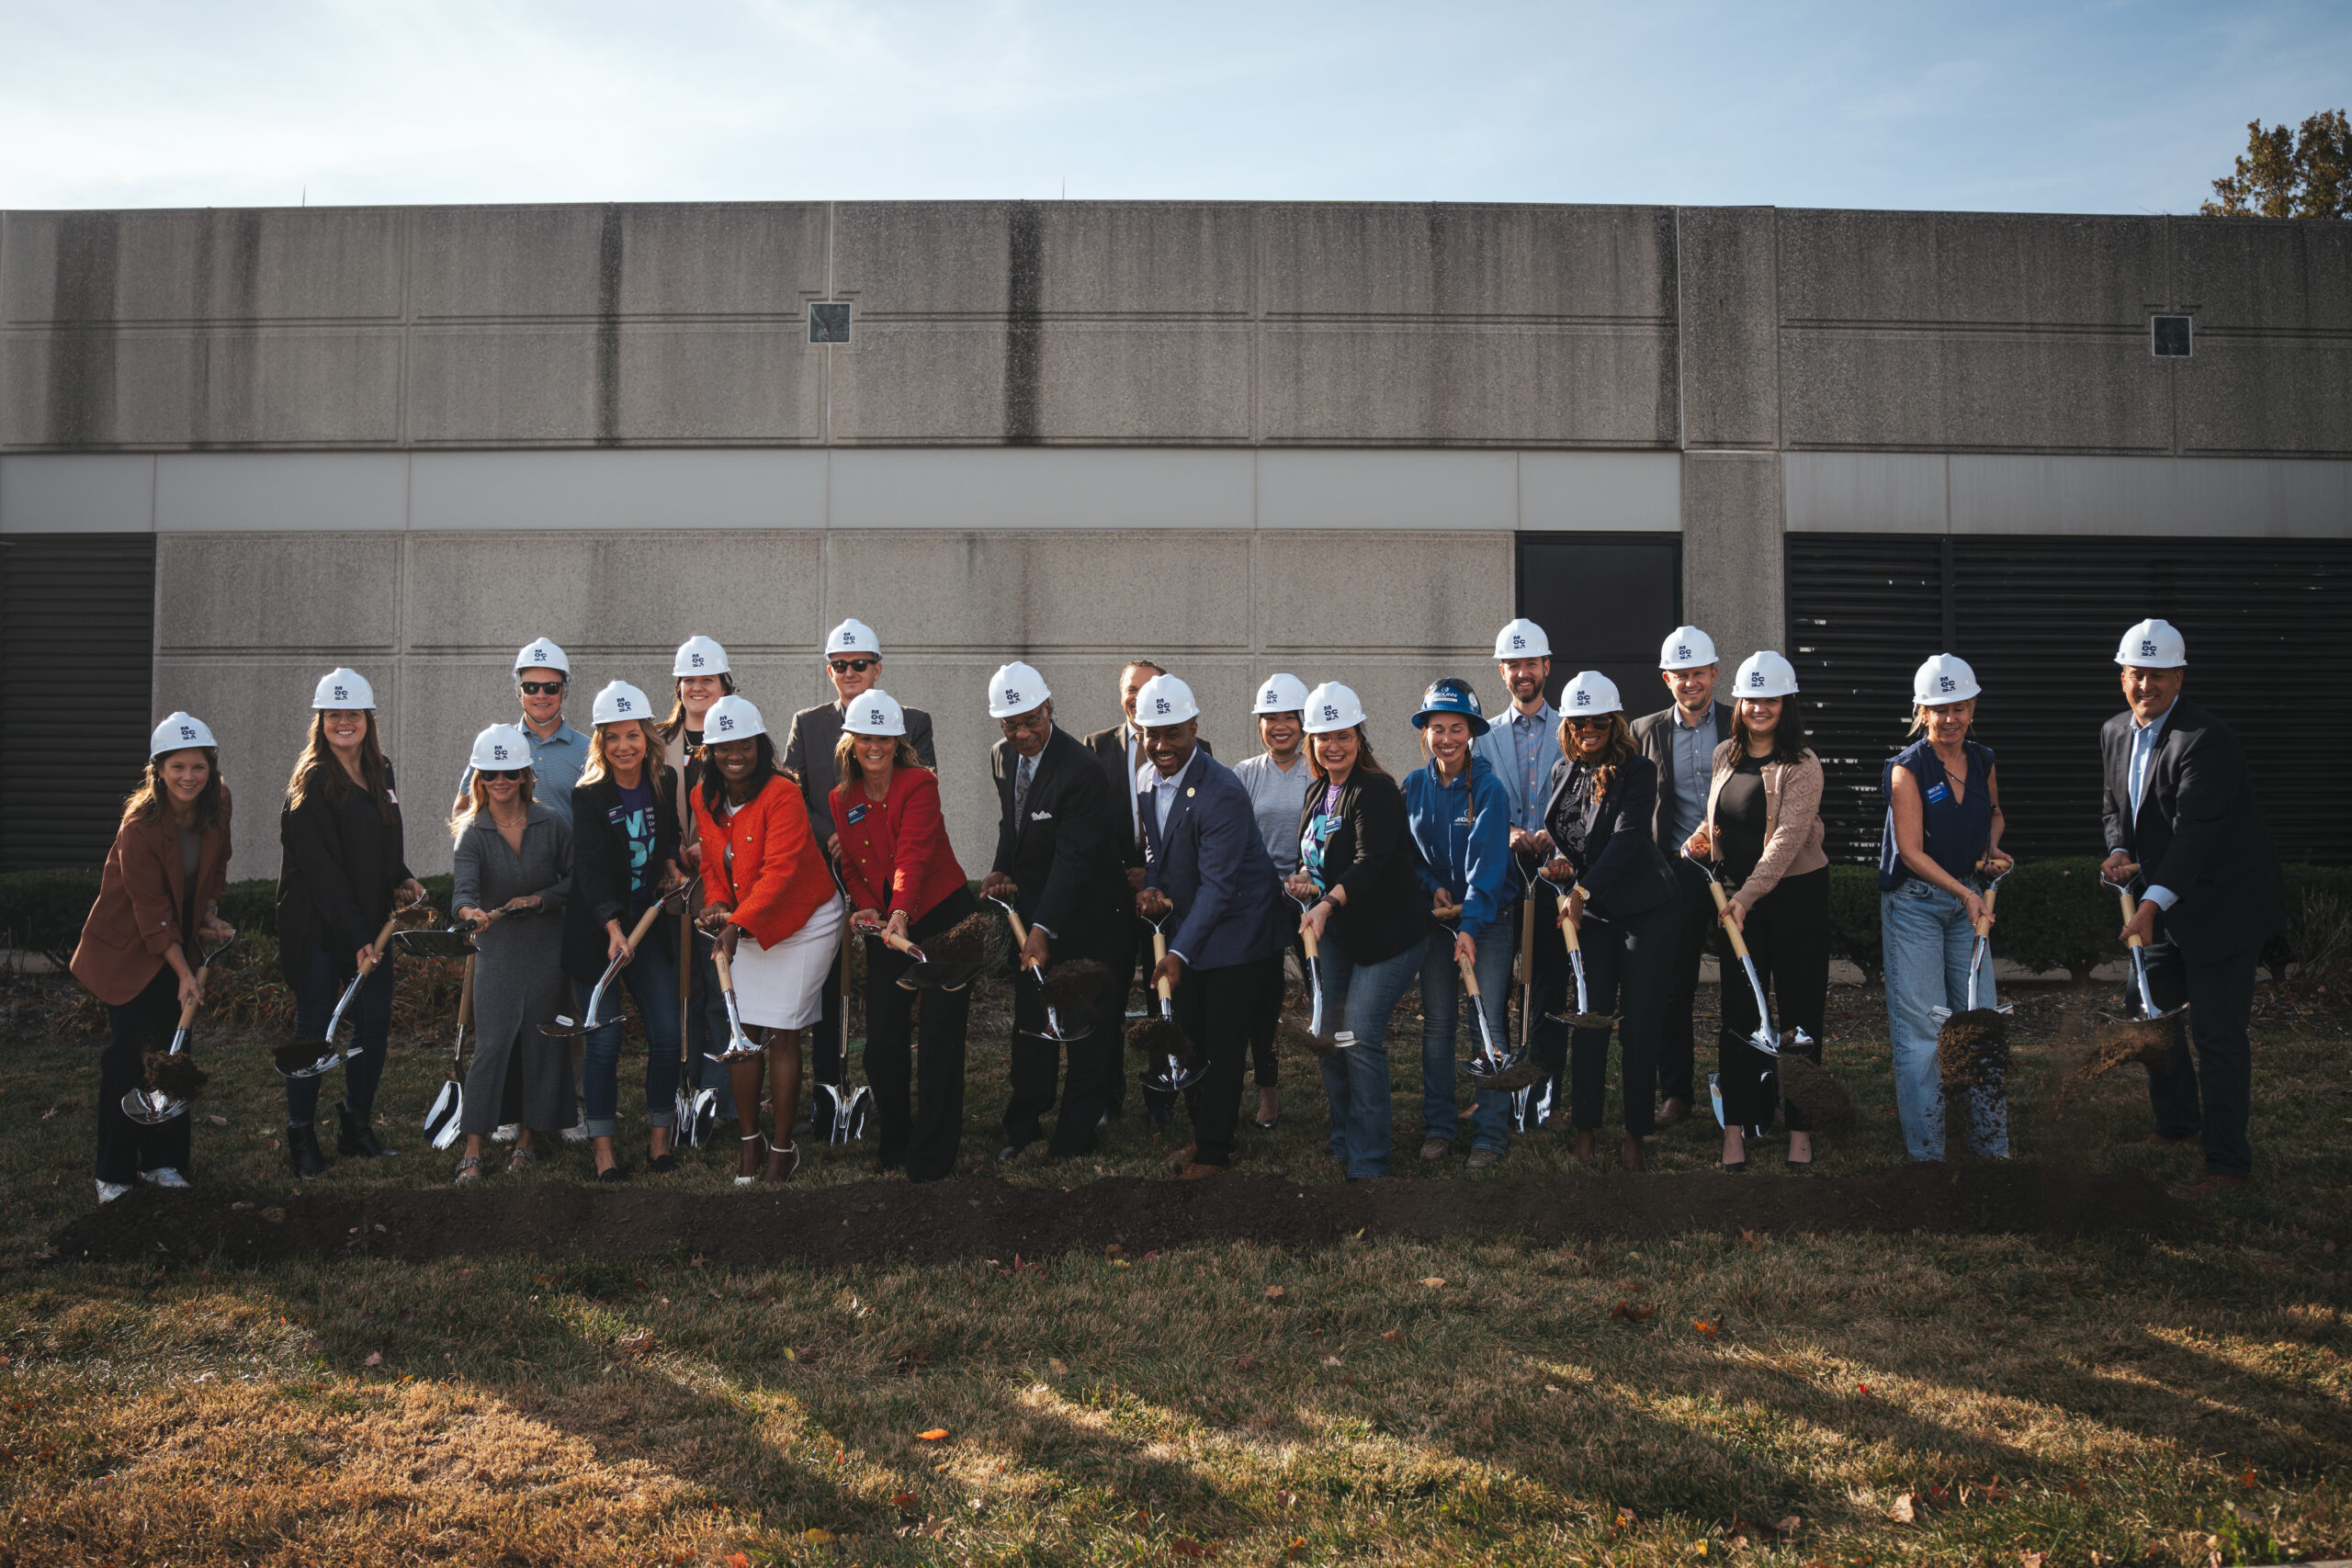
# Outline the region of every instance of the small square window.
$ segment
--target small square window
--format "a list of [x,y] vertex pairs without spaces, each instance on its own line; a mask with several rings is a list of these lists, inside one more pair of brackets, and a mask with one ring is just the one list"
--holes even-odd
[[847,301],[811,301],[808,307],[808,342],[813,344],[847,344],[851,341],[852,322],[852,304]]
[[2188,357],[2192,355],[2192,318],[2186,315],[2157,315],[2151,318],[2151,353],[2155,357]]

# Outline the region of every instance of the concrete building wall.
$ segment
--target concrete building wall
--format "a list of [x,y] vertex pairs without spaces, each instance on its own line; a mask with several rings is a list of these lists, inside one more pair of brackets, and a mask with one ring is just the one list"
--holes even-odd
[[[156,701],[212,717],[244,778],[277,784],[317,671],[347,660],[375,675],[415,810],[419,864],[447,858],[430,827],[466,735],[509,708],[505,659],[529,635],[563,640],[586,688],[616,675],[661,687],[666,649],[693,629],[720,637],[772,719],[825,694],[810,649],[845,614],[882,628],[892,690],[939,716],[954,835],[968,863],[988,856],[977,756],[991,735],[971,695],[1002,658],[1040,662],[1077,727],[1109,722],[1113,670],[1132,650],[1159,654],[1201,686],[1219,750],[1246,750],[1243,694],[1272,668],[1351,680],[1379,714],[1399,713],[1432,673],[1482,670],[1491,629],[1514,611],[1514,535],[1532,530],[1679,530],[1685,613],[1740,651],[1783,641],[1783,538],[1788,530],[2352,535],[2352,240],[2341,223],[1710,209],[1347,204],[816,203],[0,214],[0,531],[151,530],[158,535]],[[2151,356],[2151,314],[2194,317],[2194,357]],[[811,344],[808,304],[848,301],[853,341]],[[239,874],[266,872],[272,853],[258,824],[245,832]]]

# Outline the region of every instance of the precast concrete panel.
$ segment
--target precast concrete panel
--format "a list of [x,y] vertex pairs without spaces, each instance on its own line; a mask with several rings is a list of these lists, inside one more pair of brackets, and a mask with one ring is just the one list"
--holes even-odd
[[1246,204],[1180,202],[1098,203],[1094,202],[842,202],[834,207],[833,291],[878,319],[1068,317],[1240,317],[1250,310],[1254,208]]
[[2144,330],[2094,335],[1864,328],[1789,329],[1781,335],[1782,439],[1789,447],[2167,453],[2173,446],[2171,380],[2165,362],[2149,358]]
[[1788,209],[1778,214],[1781,320],[1788,323],[1856,323],[2074,328],[2102,326],[2144,330],[2152,304],[2165,299],[2165,219],[1956,213]]
[[1366,548],[1361,536],[1346,532],[1265,532],[1257,537],[1257,644],[1272,652],[1341,649],[1440,651],[1476,647],[1490,652],[1492,633],[1514,614],[1515,541],[1510,534],[1399,532],[1379,534],[1376,548]]
[[2194,313],[2198,332],[2352,333],[2352,226],[2337,221],[2194,218],[2171,222],[2172,284],[2167,308]]
[[401,209],[324,209],[10,212],[0,254],[0,320],[8,324],[244,323],[310,321],[397,321],[401,314]]
[[2270,453],[2312,457],[2339,454],[2352,444],[2352,333],[2295,338],[2212,333],[2199,336],[2193,358],[2165,362],[2178,379],[2178,449],[2184,453]]
[[393,533],[166,534],[157,538],[155,639],[158,657],[302,650],[315,660],[311,680],[338,665],[388,660],[399,651],[402,540]]
[[157,532],[311,531],[354,532],[401,530],[408,526],[409,457],[400,453],[166,453],[151,459],[154,466],[153,526]]
[[1675,265],[1677,272],[1679,355],[1673,380],[1682,445],[1689,447],[1777,446],[1780,431],[1778,216],[1770,209],[1687,209],[1677,212]]
[[1753,651],[1769,649],[1785,652],[1781,458],[1776,453],[1686,453],[1683,476],[1683,536],[1684,615],[1690,623],[1708,630],[1721,650],[1725,666],[1735,666]]
[[821,529],[827,524],[828,456],[822,451],[792,449],[423,452],[408,459],[408,526],[420,531],[501,529]]
[[129,446],[389,446],[398,442],[401,341],[395,329],[224,327],[198,332],[176,328],[122,329],[107,326],[9,333],[0,338],[0,447],[13,449]]
[[1269,318],[1479,318],[1515,321],[1569,321],[1657,323],[1672,320],[1672,216],[1669,209],[1635,207],[1554,207],[1464,204],[1281,203],[1261,207],[1261,309]]

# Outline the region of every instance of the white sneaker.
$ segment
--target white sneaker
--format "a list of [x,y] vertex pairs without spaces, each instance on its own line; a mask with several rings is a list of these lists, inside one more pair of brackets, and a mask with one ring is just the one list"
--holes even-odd
[[128,1194],[131,1190],[130,1184],[111,1183],[102,1179],[96,1179],[95,1184],[97,1201],[102,1204],[111,1202]]
[[585,1144],[590,1137],[583,1120],[564,1130],[560,1134],[565,1143],[572,1145]]
[[175,1190],[188,1190],[192,1184],[175,1168],[160,1168],[151,1171],[142,1171],[139,1173],[141,1179],[157,1187]]
[[493,1142],[504,1144],[511,1144],[516,1141],[521,1130],[520,1122],[503,1124],[497,1127],[492,1135]]

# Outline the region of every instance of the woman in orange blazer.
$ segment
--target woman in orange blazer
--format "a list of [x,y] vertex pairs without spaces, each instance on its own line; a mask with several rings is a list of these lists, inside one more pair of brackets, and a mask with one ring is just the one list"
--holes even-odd
[[800,1156],[791,1136],[801,1077],[801,1031],[820,1015],[824,986],[845,916],[842,900],[813,835],[797,781],[777,766],[775,750],[756,706],[730,694],[711,705],[705,716],[703,761],[693,805],[706,899],[701,925],[732,945],[730,966],[739,1015],[754,1043],[765,1048],[775,1137],[763,1140],[758,1130],[761,1059],[750,1055],[729,1062],[741,1139],[737,1185],[784,1181],[797,1169]]
[[69,965],[75,978],[107,1006],[113,1041],[101,1055],[96,1186],[101,1203],[121,1197],[139,1179],[164,1188],[187,1188],[191,1122],[186,1111],[159,1125],[141,1125],[122,1113],[121,1100],[141,1082],[142,1054],[167,1043],[181,1007],[202,997],[195,956],[201,942],[220,943],[233,934],[216,913],[231,853],[232,799],[219,772],[217,744],[208,726],[177,711],[154,730],[145,777],[128,800],[105,864],[98,894]]
[[[837,785],[828,797],[845,887],[857,928],[881,927],[919,947],[978,911],[978,905],[944,829],[936,775],[923,767],[906,735],[902,709],[878,688],[850,699],[835,755]],[[910,1180],[934,1180],[953,1175],[958,1152],[964,1100],[968,983],[911,990],[898,984],[913,962],[873,935],[865,939],[867,1037],[863,1064],[875,1098],[880,1163],[885,1170],[903,1168]],[[922,1049],[918,1065],[911,1061],[912,1024],[920,1004]],[[920,1111],[910,1114],[910,1078],[920,1071]]]

